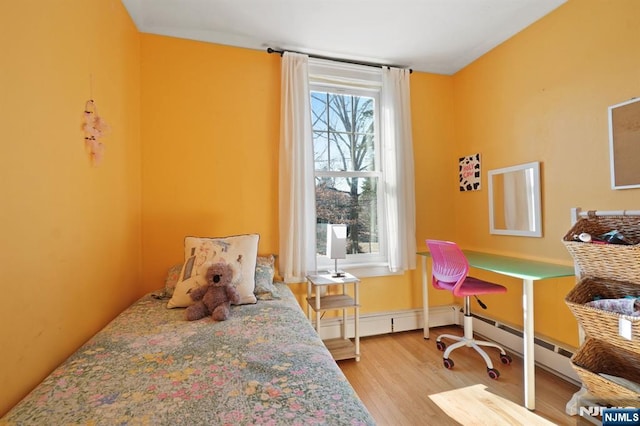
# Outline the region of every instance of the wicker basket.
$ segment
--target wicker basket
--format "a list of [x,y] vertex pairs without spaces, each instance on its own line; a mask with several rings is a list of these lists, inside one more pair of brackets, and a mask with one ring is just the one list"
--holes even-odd
[[563,243],[580,269],[581,274],[588,276],[595,276],[623,281],[636,282],[640,283],[640,244],[630,245],[602,244],[586,243],[575,241],[575,237],[581,233],[585,232],[594,236],[601,235],[613,230],[618,230],[629,240],[633,242],[640,242],[640,216],[627,215],[613,216],[597,216],[591,211],[588,217],[578,220],[575,224],[563,238]]
[[[585,277],[569,292],[565,298],[566,303],[585,331],[588,336],[600,339],[609,343],[626,348],[640,354],[640,317],[633,317],[591,307],[584,305],[588,302],[592,301],[597,297],[604,299],[615,299],[627,296],[640,296],[640,284],[593,277]],[[632,340],[627,340],[619,335],[619,319],[626,319],[631,322]]]
[[571,358],[572,366],[579,376],[583,384],[593,396],[605,399],[616,406],[627,406],[640,407],[640,394],[628,388],[599,375],[598,373],[603,373],[624,378],[640,384],[640,355],[624,349],[610,345],[597,339],[589,338]]

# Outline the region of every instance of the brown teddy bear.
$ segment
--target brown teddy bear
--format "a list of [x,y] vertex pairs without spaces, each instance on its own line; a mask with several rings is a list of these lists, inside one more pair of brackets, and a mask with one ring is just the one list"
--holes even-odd
[[186,308],[186,318],[190,321],[197,320],[209,315],[216,321],[222,321],[228,319],[230,312],[230,305],[239,303],[240,296],[237,290],[233,285],[233,280],[234,270],[230,264],[223,262],[213,263],[208,269],[205,276],[206,284],[190,290],[189,293],[191,298],[195,303]]

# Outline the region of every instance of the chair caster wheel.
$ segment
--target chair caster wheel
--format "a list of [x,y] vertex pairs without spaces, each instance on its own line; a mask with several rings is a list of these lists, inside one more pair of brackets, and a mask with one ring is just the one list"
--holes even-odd
[[437,349],[440,351],[445,351],[446,347],[446,344],[444,342],[438,341],[437,340],[436,345]]
[[488,368],[487,371],[490,378],[495,380],[499,378],[500,374],[498,370],[493,368]]
[[507,354],[503,355],[501,353],[500,357],[500,361],[505,365],[510,365],[512,362],[512,358],[508,355]]
[[451,359],[445,358],[443,360],[444,367],[448,369],[452,369],[454,365],[454,363]]

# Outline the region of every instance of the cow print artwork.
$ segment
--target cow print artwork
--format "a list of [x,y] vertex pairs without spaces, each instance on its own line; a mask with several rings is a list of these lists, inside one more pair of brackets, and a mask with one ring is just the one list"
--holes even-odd
[[462,157],[459,158],[459,187],[461,192],[479,190],[481,187],[481,178],[480,155],[479,153],[474,155]]

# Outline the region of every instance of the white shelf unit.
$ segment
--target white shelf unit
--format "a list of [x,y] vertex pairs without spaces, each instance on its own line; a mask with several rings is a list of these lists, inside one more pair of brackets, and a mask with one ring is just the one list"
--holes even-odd
[[[320,327],[322,312],[332,310],[342,310],[341,337],[322,341],[332,354],[335,360],[353,359],[360,361],[359,322],[359,289],[360,279],[346,272],[343,277],[333,277],[331,273],[325,273],[316,273],[307,275],[307,315],[310,321],[313,321],[315,313],[315,330],[320,333]],[[354,337],[352,342],[346,334],[347,313],[352,308],[354,312]],[[338,294],[326,294],[327,286],[338,286],[342,291]],[[346,292],[348,284],[353,286],[353,297]]]

